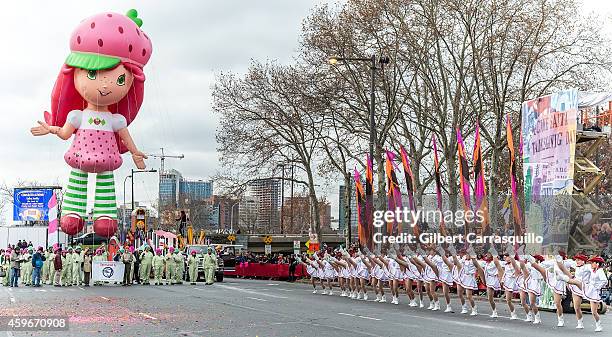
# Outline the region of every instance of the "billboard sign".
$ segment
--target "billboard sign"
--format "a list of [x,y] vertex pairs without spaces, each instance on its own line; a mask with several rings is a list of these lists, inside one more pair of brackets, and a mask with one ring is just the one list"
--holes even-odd
[[574,88],[527,101],[522,104],[522,142],[526,232],[544,236],[542,246],[533,248],[562,248],[567,245],[569,230],[571,203],[571,196],[573,191],[578,103],[578,91]]
[[13,213],[13,221],[48,221],[48,215],[49,209],[48,205],[53,193],[53,189],[28,189],[14,188]]

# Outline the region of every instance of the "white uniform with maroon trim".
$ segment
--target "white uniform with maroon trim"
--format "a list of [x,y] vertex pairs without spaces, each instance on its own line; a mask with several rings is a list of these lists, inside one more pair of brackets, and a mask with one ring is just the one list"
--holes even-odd
[[454,281],[453,282],[453,277],[451,271],[448,266],[444,261],[442,257],[438,255],[435,255],[433,259],[432,259],[438,268],[439,276],[438,278],[440,282],[442,282],[448,285],[448,286],[452,286]]
[[[589,280],[591,271],[590,265],[585,264],[582,266],[576,266],[574,275],[576,279],[580,281],[584,284],[585,282]],[[583,290],[581,290],[578,286],[571,284],[568,285],[568,286],[571,292],[574,294],[583,298],[585,297]]]
[[607,285],[608,280],[602,268],[598,268],[597,270],[591,270],[588,281],[585,283],[583,283],[584,298],[588,299],[589,301],[596,302],[602,302],[600,291],[603,287]]
[[494,262],[492,261],[487,262],[485,261],[478,261],[483,269],[485,276],[485,283],[487,287],[496,290],[501,290],[501,286],[498,275],[500,274]]
[[517,276],[515,275],[515,271],[514,267],[512,263],[505,262],[504,267],[504,289],[511,292],[518,292]]
[[401,281],[404,279],[404,273],[401,271],[400,266],[394,259],[389,259],[388,266],[390,277],[392,279],[398,280]]
[[357,264],[356,271],[357,277],[364,279],[368,279],[369,277],[369,273],[365,264],[362,259],[362,257],[357,257],[356,259],[355,257],[356,266]]
[[540,272],[533,267],[531,263],[526,263],[526,267],[529,273],[528,277],[525,280],[526,291],[533,294],[537,296],[541,296],[541,286],[540,282],[543,278]]
[[463,266],[460,272],[460,278],[461,284],[464,288],[474,290],[478,290],[478,286],[475,275],[476,271],[476,268],[473,263],[471,259],[462,258],[462,262]]
[[[567,286],[567,282],[562,280],[557,277],[557,273],[561,273],[555,260],[547,260],[539,264],[546,269],[546,282],[553,292],[557,293],[559,295],[565,295]],[[565,260],[562,262],[565,268],[569,268],[573,265],[576,265],[570,260]]]
[[313,278],[318,278],[318,270],[309,263],[307,263],[306,266],[306,270],[309,275]]
[[[422,261],[425,266],[422,276],[423,281],[428,283],[433,281],[437,281],[437,278],[434,271],[433,270],[428,264],[426,264],[424,259],[422,256],[418,256],[419,260]],[[428,256],[429,259],[433,258],[431,257],[433,256]]]
[[323,271],[323,278],[327,279],[328,280],[333,280],[337,275],[337,274],[330,262],[323,260],[322,262],[324,266]]

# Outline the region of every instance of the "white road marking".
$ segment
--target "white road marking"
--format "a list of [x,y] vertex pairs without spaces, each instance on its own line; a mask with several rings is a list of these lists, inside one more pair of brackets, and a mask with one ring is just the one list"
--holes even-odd
[[284,289],[280,288],[276,290],[288,292],[293,292],[293,290],[289,289]]
[[157,318],[152,316],[145,313],[140,313],[138,314],[146,318],[153,320],[157,320]]
[[100,296],[101,298],[107,301],[110,301],[110,299],[106,297],[102,296]]
[[246,297],[246,298],[258,301],[267,302],[269,301],[264,299],[252,297]]
[[78,289],[79,287],[79,289],[84,291],[85,289],[84,288],[79,286]]
[[269,283],[265,285],[272,286],[277,286],[280,284]]
[[346,316],[355,317],[356,317],[364,319],[380,321],[382,319],[366,316],[352,314],[346,313],[344,313],[341,312],[337,314]]
[[241,288],[223,285],[216,285],[216,287],[219,287],[231,290],[238,291],[250,294],[255,295],[280,299],[287,299],[288,297],[262,293],[260,292],[253,291],[247,290]]

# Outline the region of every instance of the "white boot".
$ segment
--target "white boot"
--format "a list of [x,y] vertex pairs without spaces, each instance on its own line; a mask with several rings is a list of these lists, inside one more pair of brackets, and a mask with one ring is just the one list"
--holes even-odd
[[465,303],[462,307],[461,314],[467,314],[468,312],[467,306]]
[[328,293],[328,295],[333,295],[333,291],[330,289]]
[[428,308],[426,309],[431,310],[434,308],[434,305],[433,301],[430,301],[429,304]]
[[600,332],[603,331],[602,324],[601,326],[601,321],[596,321],[595,324],[596,327],[594,331],[596,332]]
[[453,312],[452,308],[450,304],[447,304],[447,306],[444,312],[447,313],[451,313]]
[[493,310],[490,316],[492,318],[498,318],[499,316],[496,310]]
[[312,293],[315,294],[317,294],[317,290],[315,288]]
[[471,310],[470,316],[476,316],[478,315],[477,308],[475,305],[472,309],[472,312]]
[[360,291],[357,295],[356,299],[359,300],[363,299],[362,298],[362,294]]
[[340,297],[346,297],[347,295],[345,291],[342,291]]
[[412,299],[409,304],[410,307],[416,307],[419,305],[417,304],[415,299]]
[[382,295],[380,301],[378,302],[382,303],[386,303],[386,296],[384,295]]
[[391,303],[397,305],[399,304],[398,298],[394,296],[393,297]]
[[368,296],[367,293],[364,293],[363,298],[364,301],[367,301],[368,300]]
[[515,311],[511,311],[513,312],[510,312],[511,316],[511,318],[509,319],[514,320],[518,319],[518,317]]
[[439,311],[440,309],[439,301],[436,301],[434,304],[434,309],[433,307],[432,311]]
[[564,327],[564,316],[562,315],[560,316],[558,316],[558,322],[557,326],[560,327]]
[[424,305],[422,300],[419,301],[419,306],[420,308],[424,308]]
[[534,317],[533,324],[538,324],[542,323],[542,322],[540,318],[540,313],[538,313],[540,312],[536,313]]
[[376,295],[376,300],[374,301],[380,302],[381,298],[381,295],[379,294]]
[[524,321],[527,322],[533,322],[533,317],[532,312],[528,312],[526,315],[526,317]]
[[578,321],[577,319],[577,324],[576,329],[584,329],[583,319],[579,319]]

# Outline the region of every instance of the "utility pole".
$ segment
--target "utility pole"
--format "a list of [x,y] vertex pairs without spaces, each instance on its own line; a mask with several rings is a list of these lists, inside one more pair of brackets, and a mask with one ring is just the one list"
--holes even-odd
[[[165,166],[164,166],[166,157],[167,158],[180,159],[184,159],[184,154],[176,155],[166,155],[162,146],[161,150],[161,154],[147,154],[148,157],[156,158],[160,158],[160,162],[159,181],[158,187],[161,188],[161,184],[163,177],[165,173]],[[160,197],[159,201],[158,210],[159,225],[161,225],[163,212],[163,203]],[[177,195],[180,193],[177,189]]]

